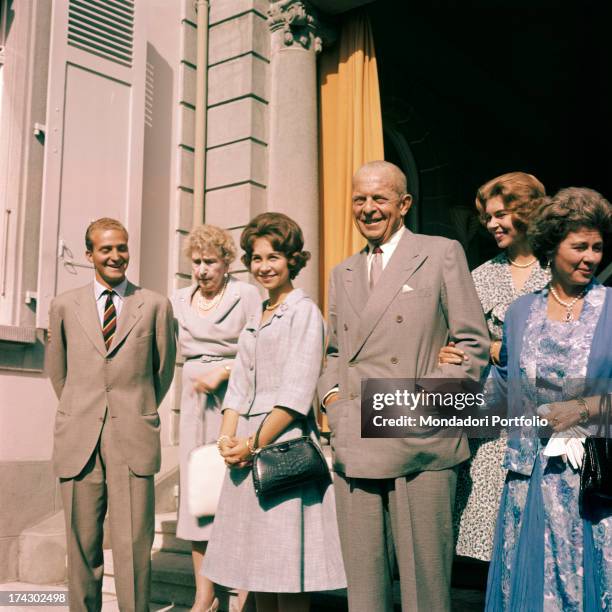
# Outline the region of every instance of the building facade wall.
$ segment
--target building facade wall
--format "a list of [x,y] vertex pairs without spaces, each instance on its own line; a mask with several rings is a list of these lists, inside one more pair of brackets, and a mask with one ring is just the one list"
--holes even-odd
[[[24,0],[13,7],[6,68],[13,53],[22,63],[3,70],[3,76],[16,75],[8,98],[4,79],[2,122],[7,121],[6,100],[21,112],[11,115],[11,133],[3,127],[0,137],[0,197],[4,209],[11,208],[8,241],[1,244],[10,256],[5,263],[8,292],[0,301],[0,488],[4,491],[0,514],[0,581],[18,579],[19,534],[29,527],[61,509],[56,482],[50,463],[56,400],[43,372],[45,329],[36,327],[36,296],[41,270],[40,244],[49,251],[49,245],[39,240],[45,200],[43,170],[46,123],[45,113],[52,4],[43,0]],[[253,216],[267,210],[280,210],[298,219],[304,214],[315,223],[306,228],[309,250],[317,251],[316,189],[304,199],[273,201],[269,196],[271,182],[277,193],[291,194],[293,179],[312,181],[313,177],[289,176],[269,167],[271,146],[281,153],[292,134],[270,133],[270,125],[292,127],[293,116],[316,139],[316,113],[304,124],[299,100],[307,95],[306,108],[316,109],[314,84],[315,48],[285,43],[278,29],[275,42],[268,13],[273,4],[266,0],[210,0],[208,38],[208,90],[204,222],[227,228],[238,243],[242,229]],[[136,279],[141,285],[167,295],[190,283],[190,266],[182,251],[186,237],[193,224],[197,17],[192,0],[147,0],[137,18],[145,21],[146,49],[142,191],[139,222],[130,221],[130,243],[136,246]],[[163,457],[162,472],[176,470],[180,388],[180,363],[174,385],[161,408]],[[273,68],[287,77],[298,104],[290,103],[292,95],[271,86]],[[231,272],[247,281],[248,274],[238,257]],[[307,150],[308,166],[316,168],[316,145]],[[308,68],[308,79],[291,68],[301,63]],[[308,57],[291,64],[299,53],[313,53]],[[102,207],[94,213],[99,217],[107,213]],[[302,2],[279,3],[288,6]]]

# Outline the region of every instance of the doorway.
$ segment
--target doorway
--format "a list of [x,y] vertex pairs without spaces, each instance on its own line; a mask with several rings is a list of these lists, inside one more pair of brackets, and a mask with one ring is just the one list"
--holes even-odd
[[[376,45],[387,158],[403,166],[408,176],[416,177],[417,200],[416,221],[419,231],[459,239],[466,251],[471,268],[496,254],[496,246],[480,226],[475,216],[474,199],[477,187],[494,176],[515,170],[532,173],[543,182],[549,195],[566,186],[588,186],[612,199],[612,174],[610,167],[612,86],[610,53],[608,42],[610,21],[605,3],[588,2],[578,3],[542,1],[479,0],[458,4],[447,2],[424,3],[381,0],[368,5]],[[406,152],[402,148],[409,150],[414,166],[406,169]],[[600,270],[612,260],[608,251]]]

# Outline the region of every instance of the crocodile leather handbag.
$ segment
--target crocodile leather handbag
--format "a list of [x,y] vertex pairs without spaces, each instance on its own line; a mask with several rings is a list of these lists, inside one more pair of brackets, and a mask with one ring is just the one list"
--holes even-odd
[[588,436],[585,441],[585,452],[580,477],[580,504],[581,514],[586,517],[593,516],[603,509],[612,505],[612,440],[610,438],[611,400],[610,394],[605,394],[601,396],[599,408],[599,424],[596,436]]
[[258,449],[259,434],[265,418],[259,427],[255,436],[254,444],[256,448],[253,459],[252,470],[255,491],[258,496],[263,497],[308,483],[321,480],[330,480],[330,474],[328,466],[321,449],[310,437],[304,436],[271,444]]

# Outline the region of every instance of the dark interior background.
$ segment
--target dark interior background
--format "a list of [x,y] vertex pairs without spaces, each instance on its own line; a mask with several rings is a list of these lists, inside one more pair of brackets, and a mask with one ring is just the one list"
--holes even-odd
[[493,243],[479,226],[474,211],[475,190],[488,179],[508,171],[521,170],[537,175],[551,195],[564,186],[589,186],[612,198],[610,159],[612,96],[612,65],[610,54],[610,15],[605,2],[563,2],[511,0],[482,0],[462,3],[379,0],[364,7],[370,16],[376,48],[385,134],[385,156],[405,168],[418,202],[410,222],[422,232],[446,235],[460,240],[466,249],[472,268],[497,252]]

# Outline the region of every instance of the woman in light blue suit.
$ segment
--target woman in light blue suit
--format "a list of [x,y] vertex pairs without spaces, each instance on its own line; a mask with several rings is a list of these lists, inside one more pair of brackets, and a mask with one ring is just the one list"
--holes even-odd
[[242,234],[243,261],[257,281],[267,290],[269,298],[262,304],[261,315],[250,319],[239,338],[238,353],[223,406],[223,421],[218,442],[219,449],[230,469],[224,483],[203,572],[216,583],[255,592],[258,612],[304,612],[309,609],[309,592],[344,588],[346,584],[339,542],[332,487],[328,481],[310,483],[264,498],[257,498],[249,463],[256,448],[255,434],[262,422],[259,446],[308,434],[318,445],[318,433],[313,413],[313,399],[322,364],[325,337],[323,319],[317,306],[302,290],[293,288],[292,280],[310,257],[304,250],[302,232],[294,221],[280,213],[264,213],[251,220]]

